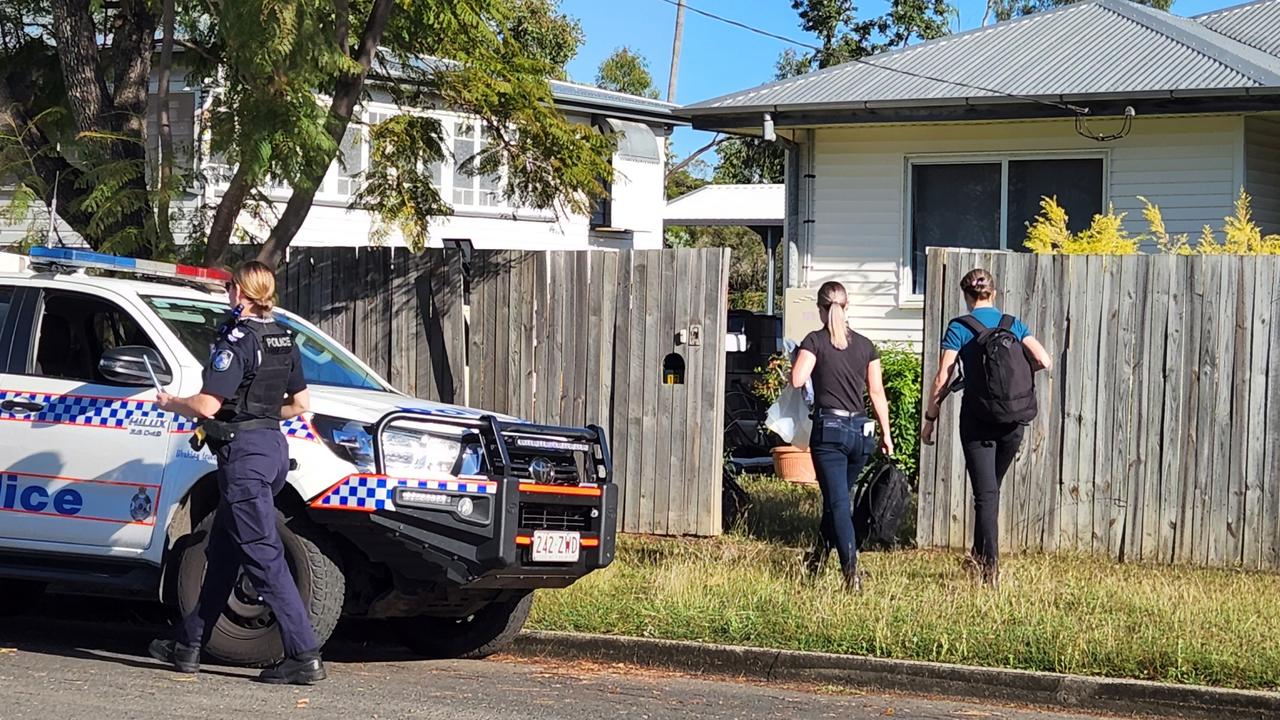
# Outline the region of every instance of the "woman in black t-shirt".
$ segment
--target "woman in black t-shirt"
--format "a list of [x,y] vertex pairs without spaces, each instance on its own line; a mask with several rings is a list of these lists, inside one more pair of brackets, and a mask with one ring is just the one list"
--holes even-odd
[[823,510],[817,542],[807,561],[810,573],[817,574],[834,546],[840,559],[846,588],[860,591],[861,581],[857,569],[857,547],[853,524],[850,496],[859,475],[875,448],[875,425],[866,416],[864,392],[870,397],[880,426],[879,446],[886,456],[893,454],[889,415],[878,351],[870,340],[848,328],[846,318],[847,292],[839,282],[827,282],[821,286],[818,295],[818,308],[825,327],[807,335],[801,344],[792,372],[791,384],[799,389],[812,377],[814,388],[814,415],[810,446],[823,499]]

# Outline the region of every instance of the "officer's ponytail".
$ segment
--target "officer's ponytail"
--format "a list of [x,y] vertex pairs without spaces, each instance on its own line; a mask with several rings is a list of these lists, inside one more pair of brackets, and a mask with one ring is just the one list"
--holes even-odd
[[270,267],[260,261],[247,261],[239,266],[233,274],[233,280],[243,297],[253,302],[255,306],[254,310],[263,314],[270,313],[275,308],[276,287],[275,276]]
[[818,304],[819,308],[827,311],[827,328],[833,346],[840,351],[848,348],[848,338],[849,330],[846,317],[847,291],[840,282],[830,281],[823,284],[819,290],[818,297]]

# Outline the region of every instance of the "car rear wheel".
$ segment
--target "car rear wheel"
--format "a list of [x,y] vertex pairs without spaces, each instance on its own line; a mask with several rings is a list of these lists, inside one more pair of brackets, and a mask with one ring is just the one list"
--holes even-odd
[[[322,646],[334,630],[342,609],[345,591],[345,579],[338,561],[338,554],[329,544],[322,530],[299,519],[288,521],[278,513],[277,526],[289,568],[308,613],[318,641]],[[246,576],[241,572],[204,651],[211,656],[233,664],[264,667],[283,659],[284,651],[277,621],[269,606],[262,602]],[[195,609],[204,576],[208,536],[216,515],[216,511],[203,519],[184,545],[177,576],[177,597],[179,609],[183,616]]]
[[523,627],[531,608],[533,597],[532,592],[525,592],[516,597],[492,602],[466,617],[456,618],[421,616],[397,620],[403,643],[415,652],[432,659],[480,659],[499,651],[510,644]]

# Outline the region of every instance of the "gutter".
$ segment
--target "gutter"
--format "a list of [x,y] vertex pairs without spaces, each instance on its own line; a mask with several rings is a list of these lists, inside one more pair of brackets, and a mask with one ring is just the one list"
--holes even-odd
[[[812,111],[872,110],[886,110],[937,107],[986,107],[994,105],[1027,105],[1031,102],[995,95],[958,98],[924,98],[901,100],[875,100],[826,103],[800,103],[783,105],[781,112],[778,105],[764,105],[717,107],[686,106],[681,109],[684,115],[693,119],[723,115],[743,115],[769,112],[774,114],[775,121],[789,113]],[[1216,88],[1100,93],[1083,95],[1049,95],[1027,96],[1029,101],[1068,104],[1081,104],[1102,101],[1151,100],[1172,100],[1205,97],[1267,97],[1280,95],[1280,85],[1238,88]]]

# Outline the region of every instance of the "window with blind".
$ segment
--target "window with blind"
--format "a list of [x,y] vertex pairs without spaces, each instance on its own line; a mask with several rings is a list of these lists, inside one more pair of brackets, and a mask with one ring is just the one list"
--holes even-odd
[[942,162],[916,161],[910,165],[910,265],[913,294],[924,294],[927,271],[926,252],[929,247],[953,247],[1023,251],[1027,227],[1039,213],[1042,197],[1053,197],[1068,213],[1070,230],[1077,231],[1088,227],[1094,215],[1102,212],[1105,199],[1103,158],[1099,157],[1031,158],[977,160],[970,162]]

